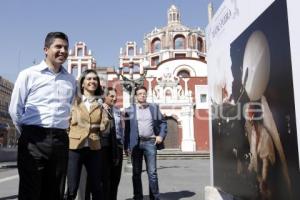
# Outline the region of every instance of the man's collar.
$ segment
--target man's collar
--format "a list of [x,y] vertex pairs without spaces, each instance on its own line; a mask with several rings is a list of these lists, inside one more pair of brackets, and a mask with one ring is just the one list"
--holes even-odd
[[[36,70],[40,71],[47,70],[51,71],[49,68],[49,67],[45,61],[46,60],[42,60],[40,64],[36,65]],[[61,73],[59,72],[64,73],[68,73],[66,69],[62,66],[60,66],[60,71],[57,73]]]
[[145,109],[145,108],[149,107],[150,104],[146,102],[147,103],[140,104],[138,103],[136,104],[137,108],[141,109]]
[[40,61],[42,62],[34,67],[34,68],[39,71],[42,71],[48,69],[48,67],[45,61],[43,60],[44,61]]

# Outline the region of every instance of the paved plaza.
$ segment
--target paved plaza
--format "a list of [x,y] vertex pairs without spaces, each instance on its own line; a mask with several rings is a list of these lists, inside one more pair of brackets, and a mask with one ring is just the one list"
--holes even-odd
[[[160,191],[162,200],[204,200],[204,187],[209,184],[209,159],[197,158],[182,159],[175,158],[177,159],[170,159],[158,160],[158,171]],[[17,199],[18,178],[17,171],[15,167],[15,163],[0,163],[0,200],[6,200]],[[119,188],[118,199],[121,200],[131,200],[133,195],[132,194],[131,173],[123,172]],[[148,199],[148,186],[147,175],[144,169],[143,178],[143,187],[146,200]]]

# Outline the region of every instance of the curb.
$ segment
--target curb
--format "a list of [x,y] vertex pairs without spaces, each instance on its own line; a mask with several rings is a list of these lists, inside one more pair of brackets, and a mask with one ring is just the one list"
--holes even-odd
[[17,149],[15,148],[0,148],[0,162],[12,162],[17,160]]
[[[157,159],[159,160],[172,159],[170,160],[180,159],[184,160],[185,159],[209,159],[210,157],[210,153],[208,152],[183,152],[179,150],[169,150],[165,149],[167,150],[161,150],[157,151]],[[127,157],[124,153],[123,155],[123,159],[126,160],[127,160]]]

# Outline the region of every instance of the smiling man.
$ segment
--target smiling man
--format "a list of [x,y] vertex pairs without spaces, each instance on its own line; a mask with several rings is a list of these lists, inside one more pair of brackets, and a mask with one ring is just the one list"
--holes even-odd
[[68,56],[68,39],[67,35],[61,32],[51,32],[46,35],[44,47],[45,59],[39,64],[28,68],[20,72],[15,84],[12,95],[9,110],[12,119],[17,128],[18,132],[21,134],[18,143],[18,170],[20,178],[18,199],[23,200],[61,200],[63,197],[68,157],[68,138],[66,130],[69,126],[69,121],[70,109],[76,89],[76,82],[73,76],[64,69],[62,65],[66,60]]

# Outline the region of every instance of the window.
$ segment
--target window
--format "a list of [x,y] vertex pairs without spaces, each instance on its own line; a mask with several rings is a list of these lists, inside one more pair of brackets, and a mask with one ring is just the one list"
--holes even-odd
[[159,62],[159,56],[155,56],[157,57],[152,57],[151,60],[151,66],[157,66]]
[[196,109],[207,109],[208,107],[208,95],[207,97],[208,91],[208,86],[206,85],[195,85],[195,97],[196,105]]
[[203,40],[200,38],[198,38],[197,41],[197,47],[198,51],[203,52]]
[[132,47],[128,47],[128,56],[133,56],[134,54],[134,48]]
[[152,53],[157,52],[161,50],[161,41],[159,39],[155,39],[154,41],[153,39],[152,46]]
[[185,40],[184,36],[180,35],[180,36],[175,37],[174,42],[174,49],[184,49],[185,47]]
[[172,95],[172,93],[170,89],[169,89],[165,91],[165,96],[167,97],[171,97]]
[[83,56],[83,52],[82,48],[78,48],[77,51],[77,55],[78,57],[82,57]]
[[81,68],[81,72],[83,72],[89,68],[85,65],[84,64]]
[[207,95],[205,94],[200,94],[200,102],[202,103],[206,103],[207,101]]
[[175,54],[175,58],[179,59],[180,58],[185,58],[186,56],[186,54],[182,53],[184,54]]
[[140,72],[140,68],[139,64],[135,63],[134,63],[133,67],[133,71],[134,73],[139,72]]
[[72,70],[71,74],[75,77],[79,76],[78,75],[78,67],[79,66],[75,65],[73,67],[72,65]]
[[190,77],[190,74],[188,70],[182,70],[178,72],[177,75],[178,77],[185,78]]

